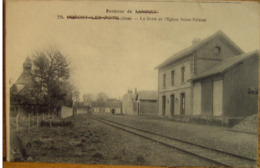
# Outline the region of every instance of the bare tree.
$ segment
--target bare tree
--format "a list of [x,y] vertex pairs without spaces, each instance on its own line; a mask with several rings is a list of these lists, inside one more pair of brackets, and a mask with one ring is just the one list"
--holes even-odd
[[90,104],[93,99],[94,98],[92,94],[88,93],[83,95],[83,99],[84,105],[90,105]]
[[68,94],[64,88],[65,87],[66,87],[67,82],[65,82],[69,79],[70,75],[69,63],[68,63],[67,59],[59,50],[51,48],[52,49],[43,50],[36,52],[34,56],[33,57],[33,67],[32,72],[35,84],[34,85],[37,102],[41,99],[42,95],[45,99],[48,106],[49,112],[53,112],[55,106],[59,105],[60,107],[61,101],[65,99],[66,94]]
[[104,101],[108,99],[108,97],[106,93],[102,92],[100,92],[99,94],[98,92],[97,99],[97,100],[102,101]]

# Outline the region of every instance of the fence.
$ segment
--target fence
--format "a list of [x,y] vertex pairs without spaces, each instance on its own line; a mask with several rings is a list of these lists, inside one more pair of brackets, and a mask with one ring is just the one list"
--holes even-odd
[[38,113],[40,114],[45,113],[48,111],[48,106],[45,104],[37,104],[39,105],[33,104],[11,104],[10,109],[10,114],[11,116],[15,116],[19,113],[31,114],[35,114],[34,115]]
[[11,124],[11,129],[16,130],[18,132],[22,130],[31,130],[32,128],[39,127],[42,120],[44,120],[48,117],[51,117],[47,115],[43,113],[44,114],[37,114],[35,115],[31,113],[27,114],[27,115],[23,113],[19,113],[15,116],[11,116],[10,120]]
[[[10,110],[11,112],[10,118],[11,128],[12,130],[16,130],[17,132],[23,130],[31,130],[31,129],[36,127],[40,127],[41,122],[44,120],[48,120],[52,119],[52,120],[56,119],[60,119],[59,117],[57,118],[57,117],[54,113],[40,112],[36,113],[31,111],[28,112],[21,108],[15,109],[14,108]],[[61,114],[61,118],[66,118],[72,116],[72,108],[64,106],[62,106]],[[39,109],[36,111],[40,111]]]

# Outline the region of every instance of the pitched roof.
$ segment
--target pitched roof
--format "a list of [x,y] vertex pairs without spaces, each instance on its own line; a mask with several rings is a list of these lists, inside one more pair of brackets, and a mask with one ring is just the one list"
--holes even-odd
[[18,94],[24,89],[26,85],[22,84],[13,84],[11,88],[11,92],[14,94]]
[[18,93],[22,91],[25,87],[27,85],[19,84],[15,84],[17,90],[15,91]]
[[122,103],[120,102],[122,101],[94,101],[91,103],[92,107],[107,107],[116,108],[120,108]]
[[233,42],[223,31],[220,30],[218,31],[212,35],[202,40],[195,44],[194,44],[187,48],[176,53],[172,56],[167,59],[156,67],[155,69],[157,69],[165,66],[169,64],[186,56],[199,48],[209,41],[213,39],[218,36],[222,36],[225,39],[240,52],[243,53],[244,53],[242,49]]
[[208,70],[201,74],[190,79],[191,80],[195,80],[203,78],[217,74],[225,72],[228,69],[233,67],[238,64],[242,62],[246,59],[252,56],[259,55],[258,50],[257,50],[250,52],[246,53],[236,56],[225,59],[221,62],[217,64]]
[[158,99],[158,95],[157,91],[147,90],[141,90],[143,91],[138,91],[137,94],[136,98],[140,100],[156,100]]

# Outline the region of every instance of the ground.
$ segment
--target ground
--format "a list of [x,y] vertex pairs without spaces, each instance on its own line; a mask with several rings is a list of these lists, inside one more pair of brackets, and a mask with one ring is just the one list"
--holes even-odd
[[[11,118],[11,147],[12,159],[16,161],[56,162],[57,163],[74,163],[97,164],[130,165],[142,165],[165,166],[212,166],[212,164],[198,158],[168,147],[158,144],[154,142],[123,131],[118,129],[90,119],[84,110],[78,110],[78,114],[77,118],[72,117],[64,118],[61,120],[71,121],[74,125],[65,127],[40,127],[37,123],[35,118],[31,117],[31,123],[29,126],[27,118],[20,117],[19,130],[16,129],[16,118]],[[101,115],[100,117],[122,123],[130,126],[134,126],[154,132],[192,142],[212,147],[253,158],[256,158],[257,148],[257,134],[251,134],[232,131],[228,128],[224,127],[205,125],[200,125],[192,123],[185,123],[169,121],[162,118],[156,118],[144,116]],[[63,108],[63,116],[68,116],[72,114],[71,108]],[[19,150],[21,147],[25,149],[26,156],[22,157],[23,151]],[[48,116],[38,116],[40,120]]]
[[[212,166],[212,164],[208,162],[186,154],[174,149],[154,143],[155,142],[133,135],[103,124],[97,121],[91,120],[88,118],[86,114],[79,114],[77,119],[70,118],[65,120],[70,120],[74,122],[74,127],[41,127],[33,126],[29,131],[28,129],[20,130],[17,135],[21,138],[22,144],[25,148],[27,153],[27,161],[48,162],[54,162],[98,164],[129,165],[136,165],[173,166],[195,166],[197,165]],[[14,143],[12,146],[15,147]]]
[[137,126],[142,129],[148,130],[168,136],[200,144],[219,149],[225,151],[231,152],[239,155],[246,156],[252,158],[257,158],[257,150],[258,138],[257,134],[246,133],[233,131],[232,129],[225,127],[206,125],[202,125],[191,123],[174,122],[172,121],[166,120],[163,118],[158,118],[143,116],[132,116],[114,115],[110,115],[106,116],[100,115],[100,117],[125,124],[131,126]]

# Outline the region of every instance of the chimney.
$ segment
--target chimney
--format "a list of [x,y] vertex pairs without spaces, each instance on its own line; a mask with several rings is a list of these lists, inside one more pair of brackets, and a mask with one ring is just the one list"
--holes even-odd
[[193,45],[198,43],[199,41],[200,43],[200,38],[194,38],[192,41],[192,43]]

